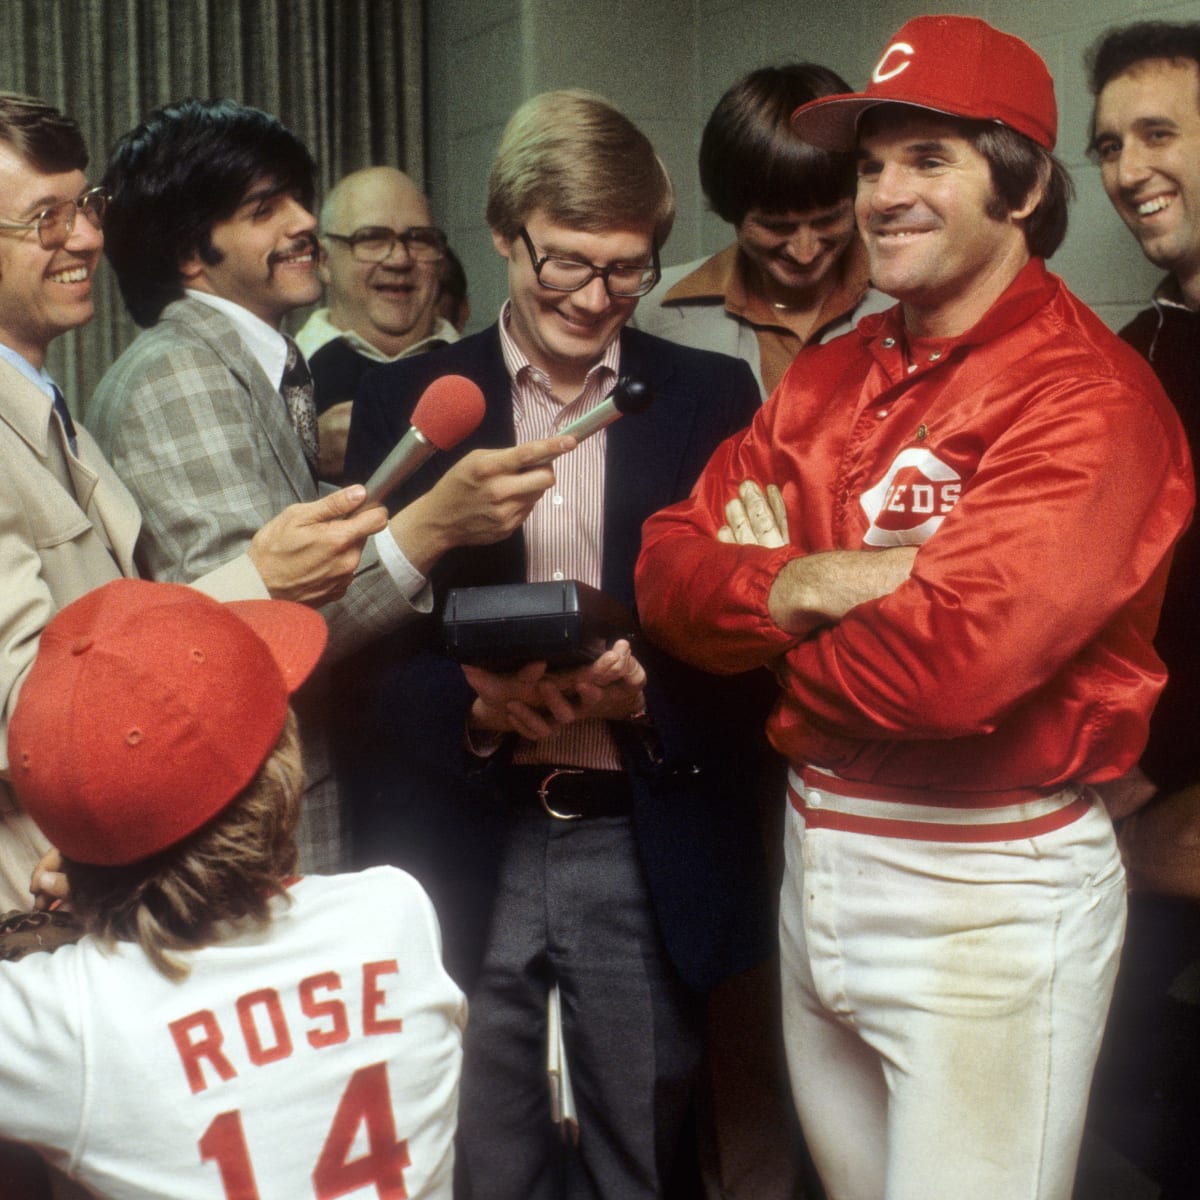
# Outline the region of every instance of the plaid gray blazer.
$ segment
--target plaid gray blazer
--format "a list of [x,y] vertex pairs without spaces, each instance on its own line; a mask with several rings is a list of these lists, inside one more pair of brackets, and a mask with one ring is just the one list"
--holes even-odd
[[[225,315],[200,301],[187,298],[169,304],[155,326],[142,332],[103,377],[86,411],[85,422],[139,505],[144,520],[136,557],[143,576],[187,583],[243,553],[259,527],[289,504],[317,499],[318,492],[280,396]],[[300,836],[302,870],[340,870],[348,860],[343,810],[329,761],[328,740],[321,715],[328,679],[319,674],[300,696],[307,782]],[[321,609],[331,629],[327,661],[344,656],[384,630],[416,615],[368,544],[352,586],[343,598]]]

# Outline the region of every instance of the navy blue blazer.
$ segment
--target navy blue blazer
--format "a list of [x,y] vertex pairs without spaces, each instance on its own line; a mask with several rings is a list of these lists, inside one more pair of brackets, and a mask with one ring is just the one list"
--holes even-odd
[[[646,695],[653,737],[618,721],[612,727],[634,790],[634,824],[646,877],[667,950],[687,985],[702,991],[769,954],[775,937],[754,801],[755,779],[769,753],[761,728],[775,689],[765,673],[721,679],[697,671],[640,641],[635,650],[647,670]],[[357,697],[343,756],[362,861],[392,861],[414,873],[430,891],[441,917],[448,967],[469,988],[481,958],[506,820],[500,790],[506,755],[481,762],[464,751],[464,730],[473,695],[459,666],[442,654],[437,617],[399,631],[355,666]],[[643,522],[650,514],[686,496],[717,444],[749,423],[760,404],[758,387],[747,365],[731,357],[684,347],[626,328],[621,335],[621,373],[640,377],[652,387],[655,401],[645,413],[620,419],[607,430],[602,589],[635,610],[634,573]],[[495,326],[451,346],[368,371],[355,401],[346,460],[346,480],[364,480],[409,427],[415,402],[434,378],[460,374],[481,386],[487,411],[479,429],[453,452],[436,454],[393,498],[393,509],[428,490],[456,459],[475,448],[514,445],[510,386]],[[433,570],[436,614],[449,587],[523,581],[526,564],[521,530],[500,544],[452,550]]]

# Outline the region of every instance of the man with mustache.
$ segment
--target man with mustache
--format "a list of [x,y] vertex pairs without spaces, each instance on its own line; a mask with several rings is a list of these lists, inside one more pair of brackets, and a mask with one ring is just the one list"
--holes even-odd
[[[242,549],[265,518],[288,504],[317,497],[318,438],[311,382],[303,356],[280,329],[286,314],[320,297],[313,214],[314,164],[303,144],[273,116],[227,101],[186,101],[157,110],[118,142],[103,181],[111,197],[105,224],[105,248],[132,316],[145,330],[103,377],[87,413],[90,427],[144,514],[138,564],[149,577],[187,583]],[[331,631],[327,661],[342,657],[430,603],[424,576],[445,549],[507,537],[554,478],[549,467],[521,468],[553,457],[563,439],[501,453],[484,453],[460,464],[439,486],[402,511],[371,541],[346,596],[323,609]],[[328,682],[320,671],[298,700],[308,780],[299,834],[302,870],[335,872],[347,861],[342,803],[327,751]]]
[[844,337],[803,351],[748,431],[720,446],[688,499],[648,520],[638,570],[638,607],[650,637],[707,670],[737,671],[770,663],[781,688],[767,731],[791,765],[780,924],[785,1042],[797,1110],[830,1200],[968,1196],[1007,1200],[1069,1200],[1089,1087],[1114,980],[1125,917],[1124,876],[1111,824],[1096,789],[1136,764],[1165,671],[1151,644],[1172,551],[1194,503],[1187,445],[1177,417],[1150,369],[1044,267],[1066,232],[1067,175],[1052,154],[1058,121],[1052,80],[1043,61],[1027,44],[972,17],[923,16],[906,23],[885,49],[864,92],[816,99],[792,114],[801,138],[858,154],[857,214],[876,287],[900,301]]
[[[75,421],[46,365],[50,346],[58,336],[84,325],[93,318],[93,284],[104,242],[102,227],[108,196],[87,177],[88,151],[76,122],[38,98],[0,92],[0,350],[0,578],[5,581],[0,593],[0,911],[29,908],[31,874],[49,844],[21,809],[9,785],[11,770],[4,747],[9,719],[38,648],[43,627],[63,605],[113,579],[136,574],[135,549],[142,523],[138,508],[86,429]],[[348,489],[306,504],[284,500],[234,545],[193,578],[196,587],[222,599],[282,598],[318,605],[337,599],[354,579],[365,539],[385,527],[383,507],[354,511],[363,498]]]

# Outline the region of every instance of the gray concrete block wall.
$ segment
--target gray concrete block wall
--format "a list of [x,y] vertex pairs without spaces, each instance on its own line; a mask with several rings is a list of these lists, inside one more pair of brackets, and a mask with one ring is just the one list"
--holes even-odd
[[494,251],[482,216],[488,169],[504,123],[521,100],[549,87],[586,86],[617,102],[649,134],[669,167],[678,193],[679,217],[663,261],[680,262],[712,252],[729,241],[729,228],[705,210],[696,175],[696,155],[703,125],[720,94],[742,74],[760,65],[803,59],[824,62],[860,88],[891,33],[912,15],[949,10],[980,17],[1027,40],[1044,56],[1055,78],[1060,108],[1059,155],[1071,170],[1077,191],[1068,237],[1051,266],[1115,328],[1142,306],[1158,278],[1108,203],[1086,149],[1090,103],[1082,60],[1085,49],[1110,25],[1141,19],[1200,20],[1200,0],[1183,3],[1146,0],[962,0],[943,6],[895,0],[546,0],[429,0],[427,15],[430,190],[435,209],[468,269],[476,330],[493,320],[506,291],[503,264]]

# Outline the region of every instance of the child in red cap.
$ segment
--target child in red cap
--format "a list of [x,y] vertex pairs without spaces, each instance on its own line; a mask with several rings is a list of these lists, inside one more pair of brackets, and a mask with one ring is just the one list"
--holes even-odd
[[411,877],[387,866],[355,875],[295,879],[294,833],[304,779],[290,696],[313,668],[325,644],[325,622],[309,608],[277,600],[221,604],[184,586],[119,579],[64,608],[47,626],[11,724],[9,742],[14,786],[28,812],[62,853],[74,911],[86,934],[74,945],[0,965],[0,1005],[6,1017],[0,1052],[0,1135],[38,1147],[46,1159],[99,1195],[116,1198],[334,1197],[367,1188],[380,1197],[449,1197],[465,1001],[441,966],[438,925],[428,898]]

